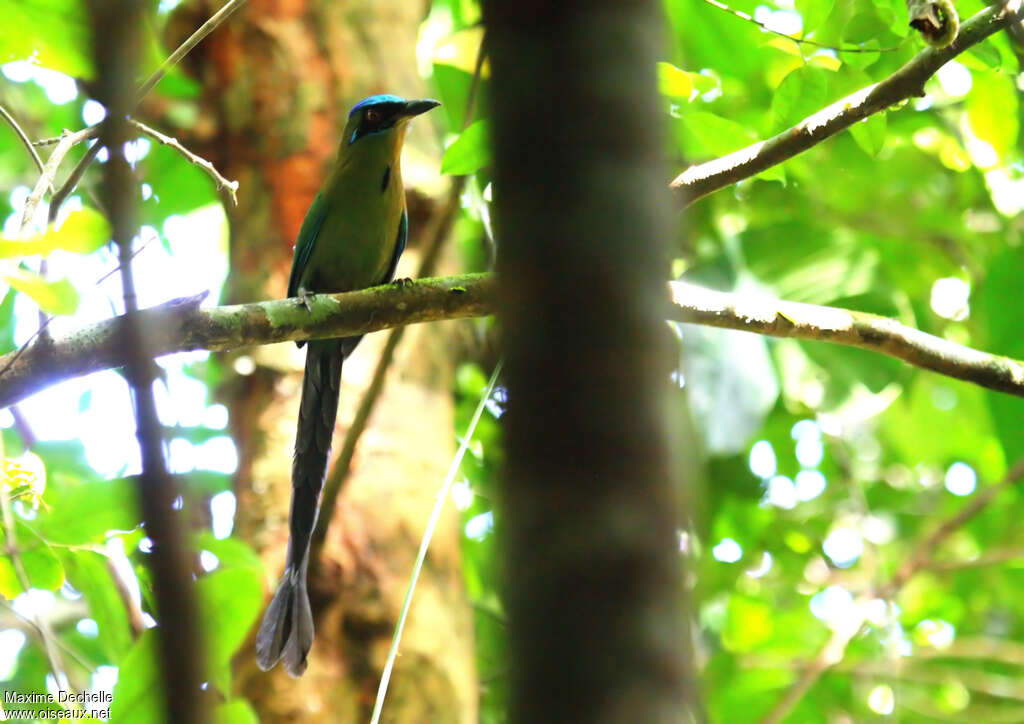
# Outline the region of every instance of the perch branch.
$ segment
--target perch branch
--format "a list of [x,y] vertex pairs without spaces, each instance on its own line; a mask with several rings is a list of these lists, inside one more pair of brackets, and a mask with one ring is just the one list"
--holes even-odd
[[[354,336],[408,324],[491,315],[495,310],[496,282],[492,274],[472,274],[420,280],[405,288],[389,285],[336,295],[315,295],[309,313],[292,298],[200,310],[197,298],[178,300],[136,313],[147,336],[147,349],[156,356],[198,349],[221,351],[242,347],[308,339]],[[885,317],[838,308],[749,297],[708,290],[685,283],[673,282],[665,319],[778,337],[831,342],[870,350],[902,360],[908,364],[1011,395],[1024,397],[1024,361],[987,353],[930,335]],[[0,378],[0,408],[9,406],[59,381],[125,364],[123,353],[116,345],[116,334],[124,320],[123,316],[92,324],[44,345],[31,344],[16,360],[17,351],[0,357],[0,370],[9,365]]]
[[[405,330],[403,325],[390,332],[380,355],[369,386],[361,399],[355,415],[345,435],[339,454],[330,469],[325,482],[318,524],[314,531],[310,556],[314,566],[319,565],[320,554],[336,507],[337,498],[351,471],[351,465],[357,445],[384,390],[388,371]],[[415,277],[420,280],[433,274],[443,246],[449,236],[460,207],[460,201],[466,182],[466,176],[458,176],[453,179],[446,199],[434,215],[426,236],[425,250]],[[463,113],[463,131],[468,126],[472,118],[484,61],[486,57],[486,35],[478,48],[474,73]]]

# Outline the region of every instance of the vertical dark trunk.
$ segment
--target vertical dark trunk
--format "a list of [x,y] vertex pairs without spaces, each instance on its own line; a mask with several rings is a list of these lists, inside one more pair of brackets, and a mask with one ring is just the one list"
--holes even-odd
[[666,274],[664,242],[669,236],[670,214],[654,69],[659,38],[658,3],[614,0],[504,3],[484,2],[491,47],[495,156],[495,199],[509,397],[504,491],[507,586],[512,678],[511,721],[684,721],[694,710],[695,693],[678,538],[681,515],[667,411],[672,350],[663,319]]
[[199,612],[193,591],[191,573],[185,551],[185,534],[172,506],[179,492],[165,465],[162,434],[153,389],[153,361],[142,324],[130,317],[138,308],[132,262],[132,242],[139,230],[135,200],[138,187],[124,149],[131,133],[125,117],[135,109],[144,4],[128,0],[93,1],[89,6],[92,23],[97,74],[96,97],[110,112],[101,127],[98,143],[110,152],[103,169],[102,194],[112,230],[112,238],[119,250],[119,269],[128,321],[120,327],[119,342],[126,354],[126,377],[130,383],[142,466],[136,486],[144,530],[153,542],[148,564],[154,594],[159,636],[159,664],[163,687],[165,719],[183,724],[198,724],[208,717],[199,687],[204,678],[204,658],[200,643]]

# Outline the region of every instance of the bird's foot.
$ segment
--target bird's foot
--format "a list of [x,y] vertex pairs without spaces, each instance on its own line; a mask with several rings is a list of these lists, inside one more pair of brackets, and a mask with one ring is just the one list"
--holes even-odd
[[411,278],[406,277],[393,280],[392,283],[394,286],[400,289],[404,289],[412,286],[414,282]]
[[316,294],[303,289],[300,289],[296,298],[299,305],[303,306],[307,311],[311,311],[310,301]]

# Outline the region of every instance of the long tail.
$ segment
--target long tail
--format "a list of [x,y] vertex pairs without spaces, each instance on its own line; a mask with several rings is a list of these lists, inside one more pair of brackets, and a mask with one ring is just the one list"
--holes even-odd
[[257,636],[256,644],[258,665],[265,671],[271,669],[281,659],[287,672],[296,678],[306,670],[306,659],[314,638],[314,630],[306,583],[310,539],[318,516],[319,499],[325,476],[338,405],[341,371],[347,345],[341,340],[316,340],[308,344],[292,472],[293,485],[290,518],[290,538],[285,570],[277,591],[268,608]]

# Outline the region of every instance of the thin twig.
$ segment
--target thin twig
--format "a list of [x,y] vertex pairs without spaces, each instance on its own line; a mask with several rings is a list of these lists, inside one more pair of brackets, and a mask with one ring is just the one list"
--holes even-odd
[[1007,473],[1003,481],[980,492],[963,508],[940,525],[921,543],[896,572],[888,584],[880,589],[877,595],[890,598],[918,572],[928,566],[939,546],[954,533],[979,514],[997,497],[1018,484],[1024,476],[1024,460],[1017,462]]
[[98,128],[94,126],[73,133],[66,130],[57,145],[48,158],[41,174],[25,203],[19,228],[19,236],[23,236],[28,225],[34,217],[36,209],[43,196],[48,190],[52,192],[54,188],[55,175],[64,158],[73,146],[85,139],[95,137],[98,133]]
[[166,135],[134,119],[129,119],[129,123],[143,133],[152,137],[162,144],[168,146],[178,152],[192,164],[197,166],[204,170],[215,182],[219,191],[225,192],[230,199],[233,205],[237,206],[237,192],[239,185],[238,180],[230,181],[221,175],[210,161],[199,156],[186,149],[177,139]]
[[[86,657],[79,651],[58,637],[54,637],[54,641],[59,648],[85,670],[92,672],[97,668],[95,663]],[[42,640],[44,636],[44,630],[35,619],[20,612],[0,596],[0,607],[21,621],[35,633]],[[82,618],[82,614],[76,613],[74,620],[78,621]]]
[[[76,188],[84,174],[103,148],[102,144],[98,142],[88,148],[84,156],[75,166],[63,184],[52,195],[49,208],[48,223],[52,224],[65,200]],[[98,132],[99,126],[84,130]]]
[[171,54],[150,76],[139,88],[136,95],[135,106],[139,103],[181,59],[185,57],[192,49],[229,18],[232,13],[245,4],[246,0],[229,0],[219,11],[212,16]]
[[22,144],[26,149],[40,173],[44,172],[44,165],[29,138],[22,128],[4,106],[0,105],[0,116],[5,120],[15,133]]
[[378,724],[382,710],[405,624],[425,557],[445,504],[448,499],[453,482],[472,439],[487,402],[493,393],[502,368],[502,363],[500,359],[495,368],[467,427],[466,432],[455,455],[452,460],[442,485],[437,495],[415,559],[408,588],[396,626],[379,685],[370,724]]
[[869,53],[892,52],[898,50],[900,46],[873,49],[860,47],[838,47],[820,43],[816,41],[804,38],[800,38],[774,29],[759,21],[749,14],[732,8],[716,0],[703,0],[709,5],[755,25],[765,32],[775,35],[798,44],[808,45],[823,50],[829,50],[839,53]]
[[1024,548],[1016,547],[992,550],[981,554],[973,558],[968,558],[938,561],[931,561],[927,566],[929,571],[937,573],[947,573],[1002,564],[1013,561],[1024,560]]

